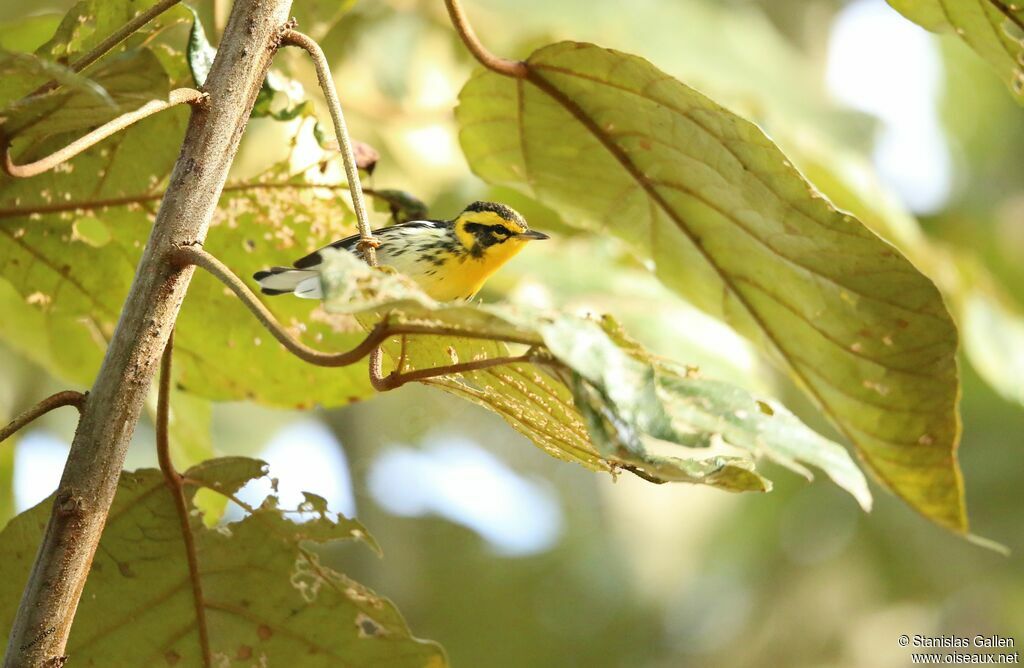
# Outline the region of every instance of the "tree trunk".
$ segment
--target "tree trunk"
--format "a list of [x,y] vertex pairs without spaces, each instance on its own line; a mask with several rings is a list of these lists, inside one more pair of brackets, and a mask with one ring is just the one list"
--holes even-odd
[[61,666],[64,661],[64,651],[78,603],[114,496],[127,448],[194,269],[174,269],[168,258],[177,245],[202,243],[257,94],[279,42],[281,30],[288,17],[291,0],[236,0],[218,53],[205,85],[209,100],[194,108],[184,143],[116,329],[82,415],[52,509],[50,519],[12,629],[4,663],[8,667]]

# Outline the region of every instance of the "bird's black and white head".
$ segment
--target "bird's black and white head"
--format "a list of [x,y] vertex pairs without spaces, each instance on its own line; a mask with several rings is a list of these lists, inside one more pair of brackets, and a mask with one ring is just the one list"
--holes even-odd
[[473,258],[504,262],[520,251],[525,244],[532,240],[549,239],[548,235],[530,229],[524,217],[513,209],[500,203],[477,201],[467,206],[453,222],[456,237]]

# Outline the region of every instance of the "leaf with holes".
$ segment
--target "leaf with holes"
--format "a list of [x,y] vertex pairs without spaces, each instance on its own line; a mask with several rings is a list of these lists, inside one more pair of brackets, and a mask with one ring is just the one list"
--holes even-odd
[[[169,174],[178,154],[189,112],[182,107],[159,112],[50,171],[29,179],[0,178],[0,303],[11,317],[2,319],[0,337],[64,380],[87,385],[95,376],[151,228]],[[203,399],[253,399],[276,406],[339,405],[367,396],[371,391],[364,369],[331,370],[308,366],[284,351],[219,283],[200,273],[195,279],[177,326],[176,385]],[[319,181],[276,167],[249,182],[228,184],[206,244],[237,272],[246,276],[263,267],[287,262],[352,231],[350,216],[331,183],[325,184],[318,169],[309,170]],[[327,317],[311,303],[280,299],[269,304],[277,316],[297,332],[304,330],[310,344],[340,350],[349,347],[360,334],[354,321]],[[146,56],[145,66],[175,86],[192,84],[184,55],[161,44]],[[182,429],[172,428],[172,441],[178,444],[204,431],[209,407],[196,403],[180,422]],[[59,134],[33,144],[30,152],[43,154],[65,145],[68,137]],[[51,119],[39,117],[35,127],[45,134],[61,129],[50,125]],[[199,456],[209,449],[200,442],[189,456]],[[143,30],[131,40],[150,38],[153,33]],[[86,43],[67,47],[76,54]],[[102,68],[110,61],[106,58],[93,67]],[[9,81],[0,84],[5,94]]]
[[[191,565],[180,517],[161,471],[147,469],[123,474],[81,601],[66,652],[81,665],[203,665],[203,646],[207,645],[213,664],[335,666],[340,664],[430,668],[443,668],[447,663],[439,646],[414,638],[392,603],[320,562],[318,547],[332,541],[357,541],[377,549],[361,524],[329,512],[323,500],[311,494],[298,509],[280,509],[272,496],[242,520],[207,529],[193,512],[185,518],[194,541],[194,559]],[[7,575],[0,584],[0,623],[10,626],[53,502],[49,499],[14,519],[0,535],[0,555]],[[265,463],[243,458],[230,458],[207,462],[185,472],[187,503],[200,487],[231,496],[251,480],[267,475]]]
[[[318,404],[334,406],[363,398],[372,392],[364,364],[341,368],[325,368],[304,363],[275,342],[235,296],[212,276],[197,271],[179,318],[177,342],[187,350],[176,357],[181,385],[190,392],[214,399],[251,399],[268,405],[303,408]],[[338,195],[338,187],[318,186],[303,174],[293,174],[284,166],[277,166],[252,180],[227,186],[212,220],[205,247],[239,275],[248,277],[264,267],[285,264],[354,231],[353,217]],[[354,319],[329,314],[316,302],[283,297],[265,299],[265,304],[292,333],[318,349],[342,351],[351,348],[364,336]]]
[[[47,173],[28,180],[0,179],[0,276],[14,292],[0,290],[0,299],[22,314],[0,324],[0,335],[61,378],[87,384],[95,375],[152,224],[164,180],[170,170],[185,121],[185,110],[170,110],[146,120],[69,162],[70,169]],[[235,297],[213,278],[201,272],[196,275],[176,326],[176,381],[180,389],[208,399],[251,399],[270,405],[292,407],[344,404],[371,394],[364,365],[331,370],[303,363],[278,345]],[[350,215],[336,195],[337,187],[320,186],[276,168],[249,182],[228,184],[212,223],[206,246],[243,277],[266,266],[285,263],[352,231]],[[346,350],[363,335],[351,318],[332,317],[312,302],[290,299],[267,300],[276,316],[310,344],[329,350]]]
[[1024,6],[1011,0],[887,0],[890,5],[910,20],[933,32],[955,34],[997,70],[1019,103],[1024,103]]
[[637,57],[587,44],[561,43],[538,50],[528,58],[529,76],[521,81],[486,72],[477,75],[463,88],[457,113],[462,147],[474,171],[488,181],[520,187],[573,223],[599,233],[612,232],[638,254],[651,259],[660,280],[701,308],[725,321],[760,346],[791,373],[854,445],[881,480],[913,507],[940,524],[960,532],[968,527],[955,451],[959,437],[957,332],[936,287],[896,250],[852,217],[835,209],[806,182],[762,131]]

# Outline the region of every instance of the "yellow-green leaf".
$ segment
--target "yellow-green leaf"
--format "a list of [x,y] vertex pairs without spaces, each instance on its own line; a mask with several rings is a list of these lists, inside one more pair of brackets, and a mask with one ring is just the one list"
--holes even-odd
[[[607,317],[599,322],[588,318],[500,305],[439,304],[428,297],[403,277],[372,269],[346,252],[329,257],[322,272],[328,312],[359,315],[366,325],[384,316],[392,323],[428,324],[448,328],[450,335],[408,335],[383,344],[400,373],[509,356],[509,347],[500,341],[463,338],[456,333],[471,332],[510,340],[537,352],[530,360],[430,379],[429,383],[495,411],[552,456],[577,461],[592,468],[625,468],[657,482],[681,481],[706,484],[733,491],[767,491],[771,485],[754,470],[754,459],[763,456],[810,476],[801,462],[819,467],[868,509],[872,501],[864,478],[845,449],[813,432],[776,402],[758,399],[740,388],[692,376],[686,369],[652,357]],[[714,444],[734,446],[745,456],[691,457],[697,452]],[[678,446],[668,456],[649,449],[657,441]]]
[[1007,83],[1018,102],[1024,103],[1024,6],[1009,0],[887,0],[890,5],[910,20],[931,31],[955,34],[997,70],[1001,78]]
[[959,439],[957,333],[937,288],[895,249],[850,216],[833,208],[789,163],[783,154],[759,129],[637,57],[587,44],[561,43],[538,50],[528,58],[529,78],[517,81],[488,72],[476,75],[462,90],[458,112],[462,146],[474,171],[488,181],[519,187],[558,211],[565,221],[600,233],[611,232],[653,263],[659,279],[698,306],[728,323],[760,346],[791,373],[858,450],[883,483],[927,517],[958,532],[968,527],[955,451]]

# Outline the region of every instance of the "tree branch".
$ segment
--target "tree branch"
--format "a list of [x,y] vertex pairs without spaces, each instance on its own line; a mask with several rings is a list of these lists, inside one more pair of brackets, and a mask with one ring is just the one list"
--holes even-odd
[[371,266],[377,266],[376,250],[379,244],[373,237],[366,210],[355,157],[340,103],[327,60],[320,46],[309,36],[294,30],[287,30],[283,35],[282,44],[296,46],[305,50],[313,60],[319,82],[325,96],[332,119],[336,135],[343,157],[347,179],[359,228],[360,240],[358,248]]
[[193,107],[182,148],[113,335],[83,411],[28,582],[11,629],[4,664],[5,668],[61,665],[74,616],[115,493],[126,452],[192,274],[192,268],[181,269],[167,260],[179,245],[201,243],[205,237],[229,169],[288,16],[292,0],[235,0],[225,35],[205,84],[212,103]]
[[22,413],[0,430],[0,442],[4,441],[25,426],[45,414],[57,408],[65,406],[75,406],[81,414],[87,397],[87,393],[67,390],[53,394]]
[[[83,56],[69,66],[72,71],[79,72],[83,70],[159,15],[177,4],[181,0],[162,0],[136,16]],[[54,89],[59,85],[57,81],[50,81],[31,93],[29,97],[44,93]]]
[[527,62],[508,59],[494,55],[484,47],[477,37],[458,0],[444,0],[452,24],[464,44],[480,64],[499,74],[510,77],[522,79],[528,75],[528,66]]
[[156,442],[159,465],[175,504],[185,548],[191,583],[196,617],[196,622],[204,668],[210,668],[212,661],[208,628],[205,612],[205,600],[199,570],[195,539],[190,522],[190,515],[183,487],[183,478],[174,468],[170,453],[168,430],[171,372],[173,349],[173,330],[169,336],[161,361],[156,418]]
[[309,347],[288,333],[269,310],[237,275],[210,253],[197,246],[180,246],[170,258],[178,266],[195,265],[207,271],[219,280],[235,294],[258,320],[285,348],[304,361],[320,366],[333,367],[348,366],[361,360],[371,353],[380,343],[390,337],[405,334],[419,334],[502,341],[536,346],[537,341],[523,338],[501,336],[449,327],[392,323],[386,318],[376,325],[364,340],[351,350],[339,353],[326,353]]
[[3,154],[1,167],[8,175],[18,178],[28,178],[47,171],[70,159],[101,141],[139,121],[159,112],[184,103],[195,104],[205,99],[206,94],[197,90],[181,87],[170,92],[167,100],[152,100],[135,110],[121,115],[100,126],[63,148],[34,162],[22,165],[15,164],[10,154],[10,140],[0,132],[0,150]]

